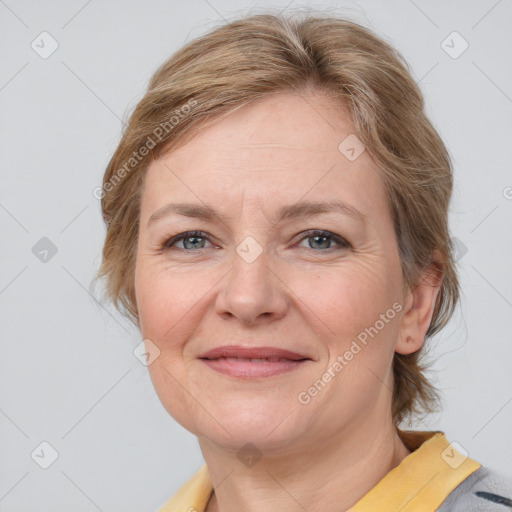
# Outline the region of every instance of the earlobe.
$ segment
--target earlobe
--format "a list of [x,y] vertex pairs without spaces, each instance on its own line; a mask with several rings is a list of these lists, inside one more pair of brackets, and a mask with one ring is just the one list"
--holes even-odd
[[420,274],[416,287],[408,292],[405,301],[404,312],[401,321],[400,330],[395,350],[398,354],[409,354],[418,351],[423,345],[426,333],[430,325],[436,304],[436,300],[442,284],[442,274],[441,255],[438,251],[434,251],[434,262]]

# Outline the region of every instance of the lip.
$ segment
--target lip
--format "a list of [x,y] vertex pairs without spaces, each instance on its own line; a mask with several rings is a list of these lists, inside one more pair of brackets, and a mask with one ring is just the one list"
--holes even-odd
[[199,356],[202,359],[217,359],[223,357],[233,357],[245,359],[256,359],[277,358],[281,358],[295,361],[310,358],[305,355],[295,352],[289,350],[272,347],[262,346],[264,347],[247,347],[232,345],[228,346],[223,346],[214,348]]
[[[268,377],[291,371],[300,367],[312,360],[305,355],[295,352],[289,350],[272,347],[253,347],[231,346],[221,346],[208,351],[200,356],[199,358],[212,369],[218,372],[231,376],[241,378],[255,378]],[[268,359],[268,361],[253,361],[253,359]]]

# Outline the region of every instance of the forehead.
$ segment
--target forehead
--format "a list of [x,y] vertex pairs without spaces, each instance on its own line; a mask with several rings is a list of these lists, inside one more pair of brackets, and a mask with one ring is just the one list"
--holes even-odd
[[211,204],[216,202],[219,209],[226,212],[252,202],[268,209],[270,213],[277,207],[304,199],[312,201],[339,199],[351,204],[368,216],[381,214],[388,202],[379,171],[367,152],[363,151],[356,159],[349,159],[338,147],[348,139],[358,152],[361,148],[354,136],[355,130],[349,115],[343,106],[324,94],[312,94],[280,93],[250,103],[209,124],[184,144],[168,153],[150,165],[147,172],[141,214],[150,215],[148,209],[161,207],[170,201],[205,203]]

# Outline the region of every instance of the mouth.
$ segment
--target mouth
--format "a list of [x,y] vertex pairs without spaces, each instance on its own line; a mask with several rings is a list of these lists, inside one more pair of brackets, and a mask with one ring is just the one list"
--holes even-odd
[[287,350],[270,347],[257,347],[225,346],[216,348],[207,352],[199,357],[207,366],[216,371],[233,377],[244,378],[255,378],[268,377],[294,370],[313,360],[305,355]]

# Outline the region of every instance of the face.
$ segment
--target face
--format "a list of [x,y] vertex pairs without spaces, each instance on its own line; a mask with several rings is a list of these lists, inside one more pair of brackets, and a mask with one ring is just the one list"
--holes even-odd
[[[350,139],[338,147],[355,130],[346,112],[329,98],[317,94],[304,97],[283,92],[249,104],[199,132],[185,144],[152,163],[147,172],[141,204],[135,286],[141,333],[149,349],[160,353],[148,369],[156,391],[166,410],[190,432],[229,449],[237,449],[250,441],[262,449],[292,449],[307,441],[342,435],[372,419],[377,424],[391,419],[392,357],[401,334],[402,280],[396,239],[384,184],[376,167],[366,151],[354,159],[361,148]],[[250,348],[267,347],[292,351],[295,356],[277,361],[250,361],[246,357],[267,358],[278,352],[242,353],[242,360],[225,359],[240,350],[207,360],[202,357],[210,350],[227,346]],[[210,216],[193,207],[180,210],[171,206],[180,203],[210,209]],[[336,202],[345,206],[330,209],[317,206]]]

